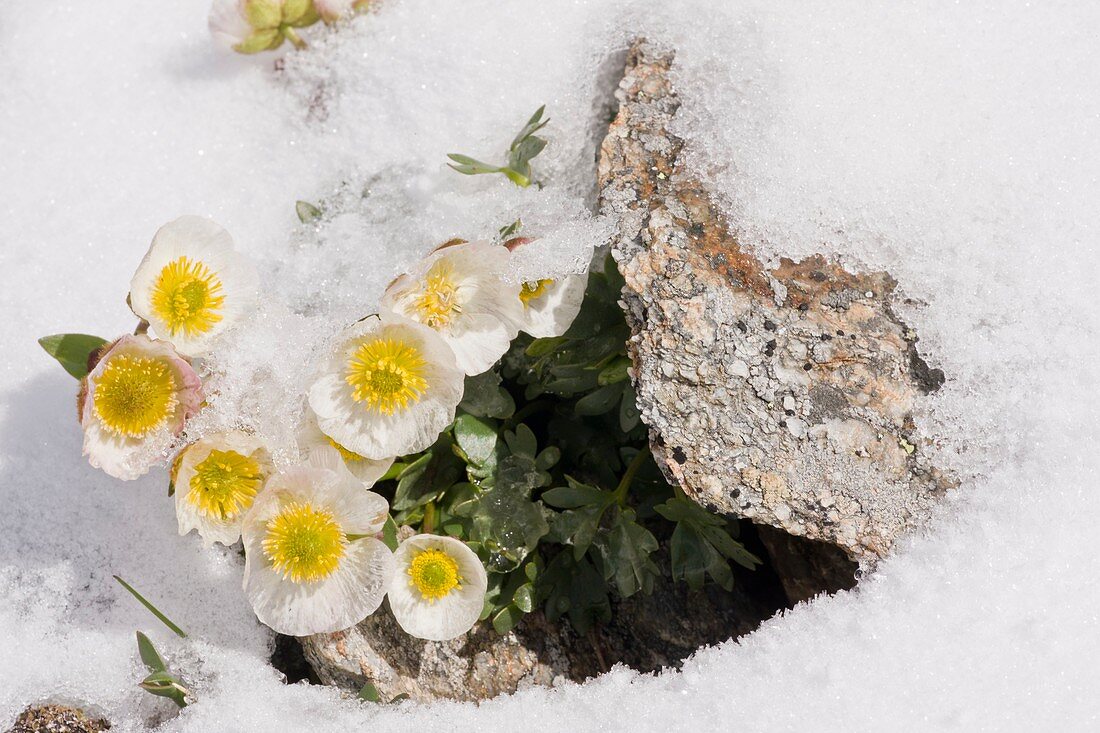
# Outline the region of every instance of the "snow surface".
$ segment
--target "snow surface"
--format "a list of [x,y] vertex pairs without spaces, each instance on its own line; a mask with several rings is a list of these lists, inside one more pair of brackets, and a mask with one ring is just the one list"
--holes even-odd
[[[8,0],[0,8],[0,345],[0,730],[31,702],[54,699],[99,710],[125,732],[165,719],[164,730],[713,730],[1094,730],[1100,727],[1097,450],[1098,310],[1095,303],[1100,225],[1100,6],[1071,2],[704,2],[393,0],[272,70],[272,57],[242,58],[217,51],[206,32],[204,1],[61,3]],[[689,161],[711,182],[744,240],[769,257],[827,251],[854,267],[889,268],[912,301],[903,315],[920,332],[922,349],[950,378],[920,416],[925,429],[943,439],[937,460],[966,479],[930,529],[906,543],[856,590],[801,606],[739,641],[700,651],[681,671],[646,677],[621,668],[587,685],[528,690],[483,704],[380,707],[342,700],[333,689],[284,685],[267,661],[272,638],[255,621],[239,587],[241,560],[233,551],[202,551],[197,536],[178,538],[163,471],[126,484],[92,470],[81,457],[71,381],[34,343],[40,335],[72,330],[112,336],[133,327],[123,301],[130,276],[157,226],[185,212],[212,216],[262,265],[265,306],[219,362],[223,396],[199,428],[229,423],[243,411],[273,441],[308,376],[308,359],[340,322],[370,312],[387,280],[439,240],[486,237],[519,216],[545,243],[530,271],[572,270],[609,227],[591,213],[595,144],[607,119],[607,91],[628,39],[637,33],[676,47]],[[548,186],[521,190],[493,177],[464,178],[443,167],[447,151],[492,158],[539,103],[549,105],[551,145],[534,163]],[[134,629],[144,629],[192,684],[200,701],[173,718],[173,705],[138,691]],[[192,635],[175,639],[112,581],[113,572],[130,580]],[[329,200],[334,214],[316,229],[297,225],[292,202]]]

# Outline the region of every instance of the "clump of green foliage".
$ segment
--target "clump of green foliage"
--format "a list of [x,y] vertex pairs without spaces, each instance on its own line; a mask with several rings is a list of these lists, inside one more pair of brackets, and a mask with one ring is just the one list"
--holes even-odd
[[[730,591],[734,585],[730,562],[752,569],[760,562],[737,541],[737,523],[706,511],[665,480],[649,452],[647,428],[641,422],[629,376],[626,343],[630,333],[618,301],[623,281],[610,257],[601,271],[591,271],[581,312],[564,336],[541,339],[521,335],[494,369],[467,380],[457,418],[428,451],[402,458],[375,488],[391,498],[395,524],[452,535],[469,543],[485,562],[490,579],[483,617],[503,634],[540,606],[551,621],[566,616],[579,634],[611,618],[613,594],[622,598],[653,591],[655,578],[664,572],[698,590],[709,580]],[[669,552],[655,555],[663,543]],[[668,558],[663,568],[657,558]]]

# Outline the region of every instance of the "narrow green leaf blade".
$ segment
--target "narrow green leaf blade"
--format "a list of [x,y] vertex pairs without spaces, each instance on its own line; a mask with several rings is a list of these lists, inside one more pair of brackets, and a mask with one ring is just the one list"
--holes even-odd
[[123,579],[115,574],[113,578],[129,592],[155,616],[171,630],[182,638],[186,638],[187,634],[182,629],[169,619],[158,609]]

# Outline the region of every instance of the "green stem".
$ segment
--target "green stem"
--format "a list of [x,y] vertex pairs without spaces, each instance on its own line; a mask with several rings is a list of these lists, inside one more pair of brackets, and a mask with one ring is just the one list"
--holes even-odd
[[434,502],[428,502],[424,508],[424,517],[422,522],[421,531],[426,534],[430,534],[434,533],[436,516],[436,508]]
[[304,49],[306,45],[305,41],[301,38],[293,28],[288,25],[283,25],[279,28],[282,34],[296,49]]
[[648,443],[636,455],[629,465],[622,477],[613,495],[616,501],[621,507],[625,507],[626,496],[629,488],[635,476],[645,460],[651,453]]

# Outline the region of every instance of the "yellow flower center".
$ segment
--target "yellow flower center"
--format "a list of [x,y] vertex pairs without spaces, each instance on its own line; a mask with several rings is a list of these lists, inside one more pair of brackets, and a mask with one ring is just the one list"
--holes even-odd
[[153,311],[166,325],[170,334],[174,336],[181,332],[190,337],[209,332],[223,318],[219,312],[224,304],[224,298],[221,281],[202,262],[194,261],[184,255],[163,267],[153,287],[152,300]]
[[297,583],[311,583],[324,579],[334,572],[345,554],[346,536],[329,511],[316,508],[308,503],[291,502],[284,507],[280,513],[267,522],[266,535],[262,544],[264,552],[276,571],[280,572],[284,579]]
[[417,320],[432,328],[446,327],[454,317],[461,313],[461,305],[458,301],[457,287],[451,266],[443,261],[437,261],[429,270],[424,280],[419,294],[413,302]]
[[410,578],[410,585],[416,589],[424,599],[431,603],[448,595],[451,591],[461,588],[461,578],[458,571],[458,565],[454,558],[439,549],[429,549],[421,552],[414,557],[407,571]]
[[190,481],[190,490],[186,497],[204,516],[226,520],[234,518],[251,506],[262,479],[262,470],[258,462],[252,458],[233,451],[212,450],[206,458],[195,467],[195,472]]
[[366,460],[364,457],[347,449],[343,446],[328,436],[325,436],[329,445],[336,449],[346,463],[353,463]]
[[530,302],[539,298],[544,294],[548,286],[553,283],[553,279],[541,279],[534,282],[524,282],[521,288],[519,295],[521,301],[525,307],[529,306]]
[[427,363],[416,345],[397,339],[381,337],[371,337],[362,341],[348,361],[345,380],[353,389],[353,398],[371,408],[389,416],[419,401],[427,387],[426,372]]
[[109,431],[119,436],[134,438],[142,438],[164,424],[173,413],[178,403],[176,382],[170,367],[164,360],[120,354],[111,358],[96,382],[93,401],[93,409],[101,424]]

